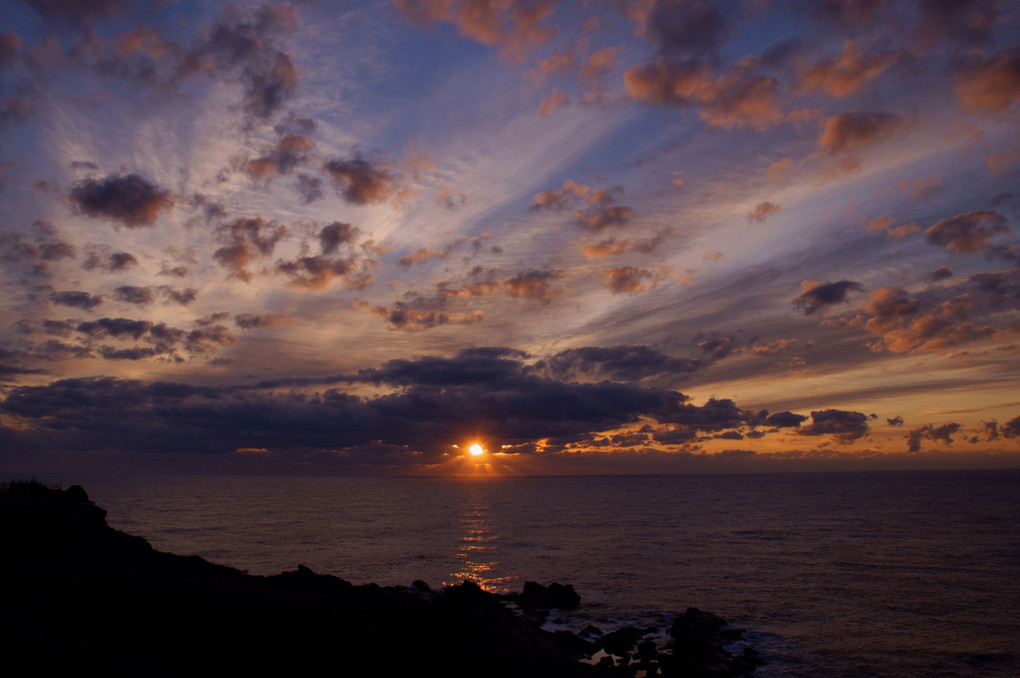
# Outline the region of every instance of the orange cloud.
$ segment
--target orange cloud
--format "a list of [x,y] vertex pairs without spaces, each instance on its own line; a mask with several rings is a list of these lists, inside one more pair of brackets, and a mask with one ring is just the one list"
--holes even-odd
[[821,90],[840,98],[850,95],[881,74],[896,60],[896,55],[890,51],[870,56],[862,55],[853,40],[846,40],[842,52],[836,59],[824,59],[810,68],[802,64],[797,74],[797,83],[799,88],[812,92]]

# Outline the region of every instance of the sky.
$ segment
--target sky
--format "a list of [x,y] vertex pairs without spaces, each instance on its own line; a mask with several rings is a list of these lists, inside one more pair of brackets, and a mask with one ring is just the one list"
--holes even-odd
[[344,474],[534,474],[750,472],[1019,466],[1020,454],[1020,4],[995,0],[377,0],[228,3],[181,0],[11,0],[0,7],[0,470],[41,473],[55,470]]

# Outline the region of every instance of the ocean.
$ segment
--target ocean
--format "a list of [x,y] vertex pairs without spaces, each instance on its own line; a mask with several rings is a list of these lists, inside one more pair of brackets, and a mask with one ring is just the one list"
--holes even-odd
[[157,549],[201,557],[258,574],[272,574],[302,565],[358,583],[404,584],[421,579],[434,587],[472,579],[491,591],[520,590],[525,580],[574,584],[584,603],[579,611],[554,615],[551,626],[579,630],[590,623],[606,631],[624,624],[665,628],[671,616],[691,606],[714,612],[743,630],[767,662],[754,675],[899,678],[969,676],[1020,677],[1020,470],[765,475],[452,478],[326,478],[63,476],[39,480],[83,485],[114,527],[144,537]]

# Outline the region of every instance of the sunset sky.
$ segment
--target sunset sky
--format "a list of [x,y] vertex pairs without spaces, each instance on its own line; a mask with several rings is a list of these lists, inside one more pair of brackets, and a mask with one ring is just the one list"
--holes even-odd
[[43,473],[60,469],[286,473],[629,473],[1020,466],[1020,4],[997,0],[731,0],[440,0],[306,1],[275,5],[164,0],[13,0],[0,5],[0,304],[0,470]]

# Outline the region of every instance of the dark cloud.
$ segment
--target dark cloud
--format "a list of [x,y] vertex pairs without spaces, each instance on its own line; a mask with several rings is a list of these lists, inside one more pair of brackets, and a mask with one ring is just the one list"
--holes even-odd
[[216,76],[239,80],[243,90],[243,105],[246,113],[255,118],[266,119],[278,112],[295,93],[298,83],[297,71],[290,57],[276,46],[277,40],[293,32],[296,25],[296,12],[294,8],[283,6],[263,6],[247,19],[242,17],[235,11],[228,11],[222,21],[211,28],[204,40],[186,54],[178,68],[181,77],[203,72]]
[[122,318],[101,318],[94,321],[81,322],[77,327],[77,331],[96,337],[129,337],[136,340],[148,333],[153,324],[147,321]]
[[926,279],[933,282],[936,282],[950,278],[953,276],[953,270],[949,265],[944,265],[927,273]]
[[615,381],[632,382],[652,377],[682,378],[706,365],[703,360],[672,357],[652,347],[641,345],[619,345],[610,347],[583,347],[567,349],[536,363],[535,368],[538,372],[559,379],[609,379]]
[[666,57],[714,57],[717,50],[732,37],[733,30],[724,13],[725,3],[696,0],[692,2],[684,0],[659,0],[645,17],[641,30],[643,35],[657,45],[660,54]]
[[802,294],[793,300],[793,305],[806,315],[811,315],[827,307],[845,302],[850,291],[863,291],[863,286],[859,283],[847,280],[834,282],[820,283],[809,281],[802,282]]
[[815,436],[831,435],[842,444],[849,444],[868,434],[868,417],[864,413],[831,409],[811,412],[812,424],[800,427],[799,431],[800,435]]
[[850,30],[872,25],[878,21],[883,11],[892,5],[886,0],[800,0],[799,4],[806,10],[815,16],[833,23],[844,29]]
[[565,275],[565,271],[546,269],[548,270],[530,269],[511,277],[503,279],[501,283],[512,296],[519,297],[543,303],[548,303],[554,298],[564,293],[564,288],[556,287],[552,284]]
[[198,292],[195,288],[177,289],[162,285],[154,289],[162,296],[168,300],[181,305],[186,306],[190,304],[196,300],[198,296]]
[[[315,392],[231,386],[199,386],[162,382],[149,383],[105,377],[59,380],[46,385],[13,387],[0,405],[2,413],[32,425],[20,433],[11,431],[11,444],[144,453],[158,452],[227,453],[247,446],[285,452],[311,449],[348,450],[358,464],[393,463],[382,451],[396,446],[404,449],[403,463],[431,463],[447,457],[453,443],[462,443],[468,435],[481,435],[517,450],[547,439],[552,444],[584,444],[596,434],[647,420],[669,425],[680,435],[719,432],[739,426],[748,416],[730,401],[712,400],[701,406],[689,404],[687,396],[675,391],[608,382],[570,384],[531,373],[520,352],[496,348],[466,350],[451,358],[428,357],[412,360],[395,360],[347,379],[390,385],[396,390],[369,397],[355,396],[332,387]],[[618,437],[617,444],[645,444],[646,434]],[[119,358],[144,357],[146,347],[125,348]]]
[[46,19],[60,21],[81,27],[92,21],[112,18],[117,16],[125,10],[124,0],[27,0],[28,4]]
[[399,190],[398,179],[387,166],[374,163],[369,160],[357,156],[348,159],[340,158],[329,159],[323,167],[333,183],[337,194],[349,203],[355,205],[363,205],[383,202],[395,196]]
[[778,428],[795,428],[808,419],[807,416],[797,414],[787,411],[770,414],[765,420],[765,425]]
[[897,417],[886,419],[887,423],[891,426],[898,427],[903,426],[904,422],[904,418],[901,416],[895,416]]
[[147,287],[131,286],[120,286],[114,290],[114,297],[120,301],[138,305],[144,305],[152,303],[154,296],[153,290]]
[[908,433],[906,437],[908,441],[908,452],[919,452],[921,447],[922,440],[926,439],[934,441],[940,441],[947,445],[952,443],[951,435],[955,433],[960,429],[961,425],[957,423],[950,423],[939,426],[935,426],[931,424],[912,429]]
[[733,352],[742,348],[739,343],[734,337],[718,333],[702,333],[695,336],[694,340],[701,351],[710,355],[714,360],[720,360],[728,356]]
[[371,282],[371,275],[356,277],[352,276],[358,269],[358,263],[353,258],[341,259],[319,255],[302,257],[289,261],[277,261],[275,268],[277,272],[288,276],[290,285],[308,289],[321,289],[338,279],[343,280],[346,286],[362,288]]
[[16,62],[18,55],[18,51],[21,44],[21,40],[20,36],[12,32],[0,33],[0,73],[9,68]]
[[894,114],[882,112],[862,112],[853,111],[826,118],[821,134],[818,139],[818,144],[821,149],[831,154],[855,151],[878,142],[888,137],[903,124],[903,119]]
[[295,186],[301,198],[303,204],[309,204],[323,197],[323,183],[321,179],[307,174],[298,174]]
[[78,321],[70,320],[63,320],[59,321],[47,319],[42,321],[42,332],[48,335],[65,337],[70,336],[76,327]]
[[1010,439],[1016,438],[1020,438],[1020,415],[1000,426],[1000,431],[1003,436]]
[[55,304],[87,310],[91,310],[103,302],[103,297],[99,295],[94,296],[86,292],[78,291],[51,292],[49,299]]
[[160,213],[173,207],[174,200],[169,191],[160,188],[137,174],[129,174],[125,176],[111,175],[99,180],[89,178],[76,183],[70,194],[70,198],[80,212],[92,218],[107,218],[129,228],[148,227],[153,226]]
[[982,44],[990,41],[993,27],[1000,21],[1000,13],[998,5],[994,0],[919,0],[918,5],[920,16],[919,37],[924,41],[929,42],[940,39],[947,39],[966,44]]
[[322,254],[326,255],[331,254],[341,245],[353,242],[359,233],[358,229],[349,223],[334,222],[321,229],[317,236],[322,249]]
[[947,250],[961,252],[974,252],[988,245],[990,238],[997,234],[1008,234],[1010,230],[1003,215],[994,211],[980,210],[961,214],[954,217],[937,222],[926,231],[926,240],[930,244],[946,248]]

